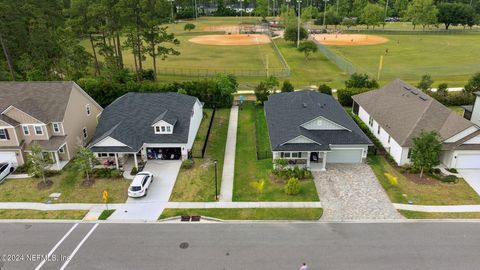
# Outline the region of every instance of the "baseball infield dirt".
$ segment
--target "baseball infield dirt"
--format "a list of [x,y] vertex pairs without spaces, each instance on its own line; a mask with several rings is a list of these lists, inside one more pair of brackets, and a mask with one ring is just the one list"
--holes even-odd
[[251,45],[266,44],[271,42],[267,35],[261,34],[237,34],[231,35],[225,34],[227,35],[204,35],[195,37],[189,40],[190,42],[198,44],[206,45],[229,46],[238,46]]
[[320,43],[326,45],[337,45],[352,46],[367,45],[371,45],[380,44],[388,42],[388,39],[383,37],[373,35],[353,34],[317,34],[313,35],[314,39]]

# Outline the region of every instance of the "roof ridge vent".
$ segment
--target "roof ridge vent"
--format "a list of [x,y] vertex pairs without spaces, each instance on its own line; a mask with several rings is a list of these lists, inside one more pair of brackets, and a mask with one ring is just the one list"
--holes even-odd
[[303,108],[307,108],[307,103],[305,102],[303,102]]
[[427,101],[427,98],[422,96],[419,96],[420,99],[424,101]]

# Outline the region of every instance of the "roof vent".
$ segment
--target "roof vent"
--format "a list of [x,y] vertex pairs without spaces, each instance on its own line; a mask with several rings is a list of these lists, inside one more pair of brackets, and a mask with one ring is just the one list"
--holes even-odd
[[304,102],[303,105],[304,109],[305,108],[307,107],[307,103]]
[[424,101],[428,100],[427,99],[426,97],[419,96],[420,99]]
[[410,89],[410,87],[404,86],[403,87],[404,89],[409,91]]
[[418,95],[420,93],[418,91],[410,90],[411,93],[415,95]]

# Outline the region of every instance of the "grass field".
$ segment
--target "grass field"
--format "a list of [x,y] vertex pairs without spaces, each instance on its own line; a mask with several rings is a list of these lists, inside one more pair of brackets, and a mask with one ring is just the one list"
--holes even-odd
[[402,215],[409,219],[480,219],[480,213],[478,212],[460,212],[456,213],[442,212],[422,212],[412,211],[402,210],[398,210]]
[[419,34],[405,35],[384,35],[378,34],[389,39],[389,42],[377,45],[359,46],[328,46],[335,52],[343,56],[348,60],[361,72],[365,72],[376,78],[379,64],[380,55],[384,55],[383,69],[381,73],[380,82],[384,83],[397,78],[417,84],[423,74],[430,74],[435,82],[435,87],[440,83],[448,83],[450,87],[459,87],[463,86],[471,75],[480,71],[480,64],[474,56],[480,49],[480,34],[423,35]]
[[323,213],[323,208],[242,208],[230,209],[226,209],[165,209],[160,217],[160,219],[177,216],[186,215],[197,215],[211,217],[226,220],[319,220]]
[[0,219],[50,219],[81,220],[88,212],[88,210],[62,210],[42,211],[38,210],[18,209],[9,209],[7,210],[0,210]]

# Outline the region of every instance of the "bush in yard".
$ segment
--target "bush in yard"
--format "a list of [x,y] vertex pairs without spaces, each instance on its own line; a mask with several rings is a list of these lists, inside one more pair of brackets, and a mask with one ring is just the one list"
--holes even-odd
[[194,161],[190,159],[186,159],[188,160],[184,160],[182,163],[181,167],[184,169],[189,169],[193,168],[194,164]]
[[288,180],[289,181],[285,184],[284,189],[285,193],[288,195],[297,195],[300,191],[300,184],[298,179],[294,177],[293,177]]
[[449,169],[445,169],[448,171],[452,173],[458,174],[456,173],[458,173],[457,169],[453,168],[447,168]]
[[432,91],[428,92],[428,94],[439,102],[446,106],[460,106],[464,105],[473,104],[475,100],[475,96],[472,94],[467,92],[461,91],[463,92],[449,92],[445,94],[441,92],[431,92]]
[[138,173],[138,169],[135,167],[133,167],[130,173],[130,175],[136,175]]
[[411,149],[411,160],[414,167],[420,169],[420,177],[422,177],[424,170],[431,171],[433,167],[439,165],[440,161],[439,156],[441,148],[441,144],[439,135],[435,131],[427,132],[423,131],[419,134],[413,138],[413,143]]
[[195,25],[191,23],[187,23],[186,25],[185,23],[184,29],[185,31],[189,31],[190,33],[190,31],[195,29],[196,26]]
[[[295,26],[291,25],[293,26],[287,26],[287,27],[284,33],[284,37],[285,41],[290,41],[296,43],[297,41],[297,34],[298,32],[296,24]],[[300,26],[300,40],[304,40],[308,38],[308,33],[305,29],[304,27]]]
[[330,95],[332,95],[332,88],[329,86],[325,84],[321,84],[318,88],[318,92]]
[[281,88],[281,92],[293,92],[294,90],[294,86],[287,80],[286,79],[283,83]]
[[445,177],[443,177],[440,179],[442,182],[449,183],[457,183],[459,179],[454,175],[449,175]]
[[51,181],[49,182],[47,181],[46,176],[47,167],[50,165],[48,161],[43,154],[41,147],[39,145],[35,143],[30,148],[31,153],[28,158],[28,170],[29,174],[42,179],[43,187],[47,187],[51,185]]
[[358,94],[369,91],[369,89],[363,88],[348,88],[346,89],[339,89],[337,92],[337,98],[339,102],[342,106],[346,106],[350,107],[353,105],[353,101],[352,96]]
[[385,175],[387,179],[390,184],[390,185],[395,186],[399,185],[398,184],[398,178],[395,176],[389,173],[384,173],[384,175]]
[[261,180],[255,181],[250,182],[250,186],[254,188],[255,190],[259,192],[263,192],[265,184],[265,180],[263,179],[259,179]]
[[475,91],[480,91],[480,73],[476,73],[470,78],[464,88],[465,92],[470,93],[477,92]]
[[94,153],[89,149],[83,146],[80,146],[76,155],[76,157],[74,161],[76,166],[78,170],[85,172],[87,182],[90,182],[90,175],[96,162],[98,162],[96,158]]
[[346,88],[361,88],[372,89],[377,88],[379,87],[378,82],[374,79],[370,79],[368,75],[367,74],[353,73],[350,77],[345,83]]
[[420,81],[418,85],[417,84],[417,88],[421,89],[424,92],[426,92],[430,90],[433,83],[434,82],[429,74],[426,74],[422,76]]
[[[122,172],[120,170],[107,168],[96,168],[98,169],[93,169],[92,174],[97,178],[116,178],[122,176]],[[133,172],[133,169],[132,170]]]
[[254,90],[257,101],[258,101],[263,105],[266,100],[267,100],[269,95],[270,95],[270,92],[265,82],[260,82],[255,88]]

